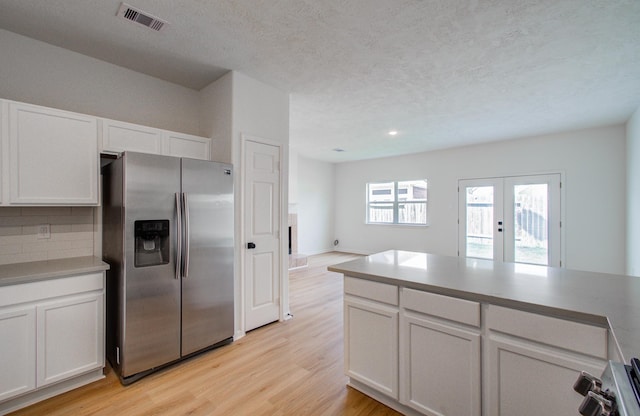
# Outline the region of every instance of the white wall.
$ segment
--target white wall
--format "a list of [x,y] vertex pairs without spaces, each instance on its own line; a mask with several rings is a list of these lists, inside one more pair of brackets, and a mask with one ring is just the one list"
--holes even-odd
[[297,166],[298,170],[297,181],[298,204],[296,206],[298,217],[298,253],[310,255],[333,251],[334,214],[335,210],[334,197],[334,171],[335,165],[298,156]]
[[[625,273],[625,126],[612,126],[494,143],[405,156],[340,164],[336,165],[336,202],[335,237],[340,240],[339,250],[366,254],[388,249],[420,250],[447,255],[457,255],[457,214],[458,210],[457,183],[459,179],[555,172],[563,172],[563,265],[568,268],[616,273]],[[428,178],[428,192],[429,228],[365,225],[365,184],[370,181]]]
[[289,190],[288,195],[289,201],[289,209],[290,213],[297,213],[297,207],[295,206],[298,202],[298,164],[299,156],[298,152],[294,149],[290,148],[289,157]]
[[249,136],[259,138],[282,145],[281,170],[281,220],[280,241],[282,267],[280,273],[281,289],[281,314],[283,318],[289,311],[288,288],[288,242],[286,231],[288,208],[287,204],[288,184],[289,120],[289,95],[284,92],[233,70],[202,90],[200,119],[203,125],[203,131],[212,133],[214,138],[213,149],[213,159],[234,164],[235,208],[236,249],[235,270],[236,305],[236,337],[242,336],[244,332],[242,309],[243,301],[242,296],[245,244],[242,225],[244,218],[243,206],[242,149],[242,137]]
[[[289,94],[233,70],[233,114],[234,144],[239,144],[240,134],[251,135],[287,144],[286,150],[288,155],[289,131]],[[236,157],[239,149],[234,147],[234,153]]]
[[201,136],[212,138],[212,160],[227,163],[232,163],[232,139],[233,117],[232,110],[233,104],[233,73],[230,71],[211,84],[200,91],[200,114]]
[[630,275],[640,276],[640,107],[630,119],[627,124],[627,214],[627,228],[626,273]]
[[0,54],[2,58],[0,66],[0,98],[8,99],[124,121],[192,134],[200,135],[199,116],[200,95],[196,91],[42,42],[0,29]]

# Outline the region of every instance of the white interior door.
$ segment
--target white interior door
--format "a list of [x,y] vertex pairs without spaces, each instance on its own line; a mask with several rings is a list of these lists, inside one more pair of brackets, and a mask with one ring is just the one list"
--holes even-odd
[[499,261],[555,266],[560,267],[560,174],[549,174],[498,178],[463,180],[459,181],[459,256],[483,258]]
[[280,270],[281,266],[280,243],[280,147],[250,140],[246,140],[244,158],[244,199],[245,203],[244,218],[244,240],[245,324],[246,331],[256,328],[279,319],[280,303]]

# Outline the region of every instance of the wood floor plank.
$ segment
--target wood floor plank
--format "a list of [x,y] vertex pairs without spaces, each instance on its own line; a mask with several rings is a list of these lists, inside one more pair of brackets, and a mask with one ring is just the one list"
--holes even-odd
[[243,415],[260,416],[319,415],[368,416],[394,416],[400,414],[347,386],[343,363],[343,280],[341,275],[327,271],[325,266],[350,260],[358,256],[342,253],[329,253],[310,257],[308,267],[290,271],[290,302],[293,318],[287,321],[274,323],[251,331],[243,338],[229,345],[207,352],[148,376],[129,386],[122,386],[113,371],[107,367],[105,379],[18,411],[12,415],[80,416],[87,415],[107,416],[116,415],[193,415],[212,416]]

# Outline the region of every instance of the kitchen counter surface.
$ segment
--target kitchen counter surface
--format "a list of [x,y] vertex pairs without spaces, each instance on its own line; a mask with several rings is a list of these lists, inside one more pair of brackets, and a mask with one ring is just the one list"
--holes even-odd
[[97,257],[89,256],[84,257],[79,257],[42,261],[0,265],[0,286],[5,286],[58,278],[67,276],[97,272],[101,272],[109,269],[109,265]]
[[510,263],[502,263],[485,260],[437,255],[426,253],[390,250],[328,267],[329,271],[338,272],[347,275],[475,301],[484,302],[609,327],[620,355],[626,363],[633,357],[640,356],[640,277],[588,272],[549,267]]

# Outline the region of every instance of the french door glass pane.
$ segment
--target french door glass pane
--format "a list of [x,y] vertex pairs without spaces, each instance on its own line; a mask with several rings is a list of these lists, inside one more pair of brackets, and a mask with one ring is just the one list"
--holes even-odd
[[548,221],[549,217],[548,208],[548,184],[514,185],[514,243],[515,247],[514,254],[514,261],[518,263],[526,263],[544,265],[548,265],[549,254],[548,249]]
[[494,209],[494,186],[466,187],[466,256],[471,257],[493,259],[493,249],[494,241],[493,237],[494,223],[493,215]]

